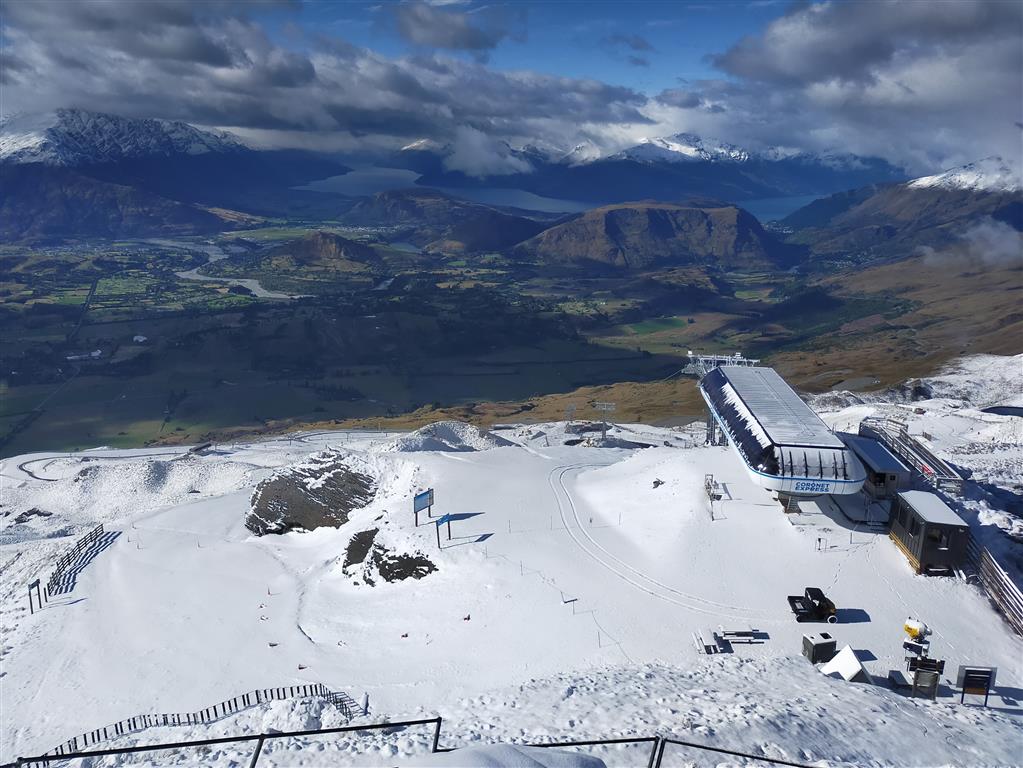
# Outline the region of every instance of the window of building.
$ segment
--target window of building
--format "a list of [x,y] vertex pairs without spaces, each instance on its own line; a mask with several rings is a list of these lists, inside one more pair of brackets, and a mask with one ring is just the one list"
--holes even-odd
[[900,504],[897,507],[897,519],[899,526],[905,529],[907,522],[907,515],[905,507]]
[[909,530],[910,535],[915,537],[919,534],[920,530],[920,525],[919,521],[916,517],[912,517],[910,521],[910,525]]
[[928,540],[936,544],[938,549],[945,550],[949,548],[950,531],[947,529],[930,529],[927,535]]

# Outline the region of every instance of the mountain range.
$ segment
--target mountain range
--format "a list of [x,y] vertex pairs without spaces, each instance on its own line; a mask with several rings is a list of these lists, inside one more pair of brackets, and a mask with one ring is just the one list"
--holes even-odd
[[[241,218],[230,211],[259,215],[278,215],[328,199],[336,209],[340,198],[291,189],[312,180],[345,172],[349,169],[334,159],[314,153],[295,150],[257,151],[227,133],[200,129],[181,122],[150,119],[132,119],[74,109],[63,109],[43,115],[19,115],[5,118],[0,125],[0,237],[10,240],[131,235],[203,233],[227,226],[224,221]],[[229,215],[223,220],[209,209],[227,209]]]
[[[939,247],[967,227],[989,219],[1023,231],[1019,172],[997,157],[915,180],[882,160],[839,153],[797,154],[778,148],[756,151],[689,133],[650,139],[605,157],[589,144],[566,151],[534,146],[504,149],[526,172],[478,178],[447,168],[453,148],[430,140],[415,141],[389,157],[389,164],[421,172],[417,187],[355,198],[295,188],[313,179],[345,174],[349,169],[336,158],[301,150],[254,150],[230,134],[166,120],[133,119],[66,108],[46,115],[8,117],[0,125],[0,237],[12,242],[60,238],[200,234],[246,225],[257,217],[335,219],[352,226],[390,227],[394,239],[405,239],[428,250],[459,253],[500,251],[548,262],[633,269],[669,262],[687,264],[711,261],[740,268],[788,265],[794,244],[826,258],[858,253],[873,258],[907,253],[920,246]],[[464,201],[430,186],[496,185],[559,198],[592,201],[596,210],[564,218]],[[748,198],[826,193],[782,222],[792,233],[786,248],[740,206]]]
[[905,172],[881,159],[838,153],[794,153],[778,148],[756,151],[713,139],[682,133],[668,137],[647,139],[637,145],[609,155],[601,155],[593,145],[580,145],[568,152],[529,146],[518,149],[505,146],[506,156],[528,170],[498,175],[475,176],[450,168],[454,147],[425,140],[414,142],[388,158],[388,164],[421,172],[420,184],[450,188],[495,187],[519,189],[543,196],[598,204],[646,199],[677,202],[693,196],[707,196],[732,202],[763,198],[828,194],[869,184],[906,180]]
[[1023,232],[1023,197],[1019,175],[1001,157],[990,157],[964,166],[899,184],[874,185],[829,196],[813,202],[782,220],[782,226],[795,230],[795,240],[810,246],[815,254],[825,256],[856,254],[887,258],[907,255],[921,248],[942,248],[956,242],[975,227],[987,223],[1004,231]]

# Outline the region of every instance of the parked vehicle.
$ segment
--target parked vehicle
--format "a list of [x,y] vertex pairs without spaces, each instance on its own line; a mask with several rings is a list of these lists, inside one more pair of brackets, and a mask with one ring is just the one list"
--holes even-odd
[[804,595],[788,596],[788,602],[795,616],[797,622],[815,622],[826,621],[833,624],[837,623],[836,608],[834,603],[828,599],[820,588],[814,587],[806,587]]

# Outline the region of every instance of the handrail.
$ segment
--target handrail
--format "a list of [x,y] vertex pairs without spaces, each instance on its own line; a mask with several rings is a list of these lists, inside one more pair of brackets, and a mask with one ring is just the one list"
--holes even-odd
[[259,689],[239,695],[192,713],[152,714],[137,715],[71,738],[44,754],[61,757],[78,752],[79,746],[87,747],[109,739],[141,731],[149,727],[183,725],[205,725],[267,701],[280,700],[303,696],[312,696],[326,699],[341,710],[343,715],[350,721],[354,715],[354,701],[345,693],[331,691],[321,684],[317,684]]
[[[93,750],[57,755],[41,755],[36,757],[24,758],[0,766],[0,768],[21,768],[38,765],[47,766],[52,762],[146,752],[194,748],[221,744],[256,742],[249,768],[256,768],[265,743],[272,740],[353,732],[400,728],[431,724],[435,726],[431,749],[432,753],[454,751],[455,748],[439,746],[443,718],[438,717],[294,731],[249,734],[190,741],[170,742],[152,745]],[[527,743],[522,746],[545,748],[555,748],[648,743],[653,744],[646,768],[660,768],[667,744],[674,744],[692,749],[743,758],[773,765],[787,766],[791,768],[814,768],[806,764],[677,739],[670,736],[655,735],[586,740]]]
[[354,731],[373,730],[431,724],[436,724],[434,743],[435,747],[438,743],[442,717],[432,718],[329,728],[267,733],[249,734],[208,739],[165,743],[150,745],[94,750],[57,755],[46,754],[27,758],[19,758],[14,762],[0,765],[0,768],[19,768],[38,764],[47,765],[52,762],[120,754],[132,754],[150,751],[190,748],[238,742],[263,741],[277,739],[331,734]]
[[977,570],[981,581],[991,601],[1016,633],[1023,636],[1023,593],[987,548],[981,546],[971,539],[966,551]]

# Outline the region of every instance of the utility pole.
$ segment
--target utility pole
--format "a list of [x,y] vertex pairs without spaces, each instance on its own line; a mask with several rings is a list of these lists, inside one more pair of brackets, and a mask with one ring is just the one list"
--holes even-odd
[[616,410],[616,404],[612,402],[595,402],[593,407],[597,410],[602,412],[602,441],[606,440],[607,424],[607,414]]

